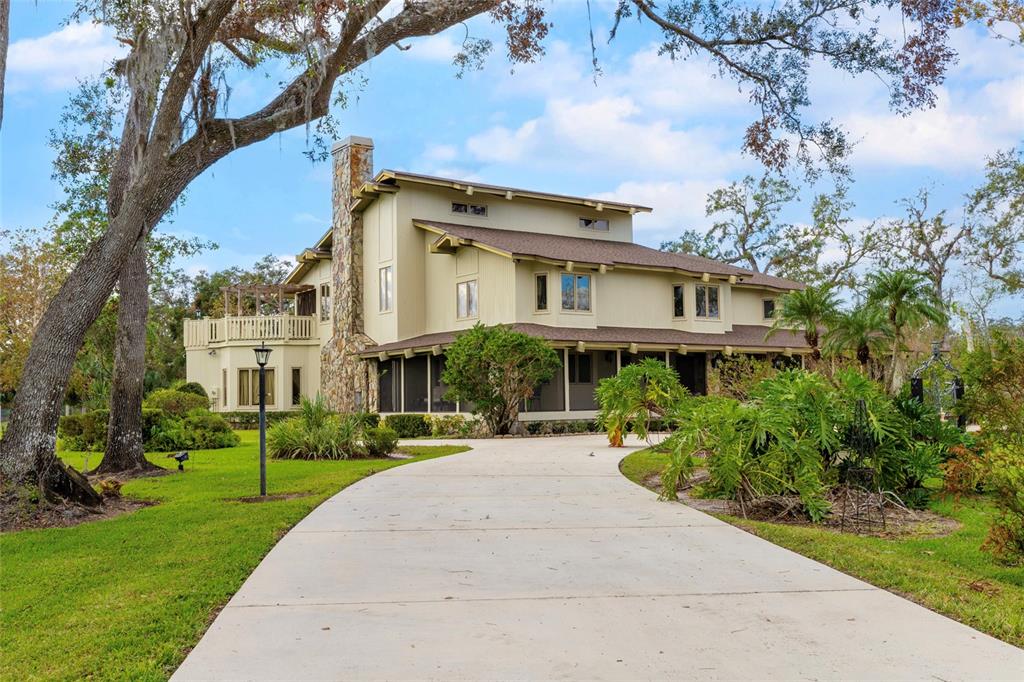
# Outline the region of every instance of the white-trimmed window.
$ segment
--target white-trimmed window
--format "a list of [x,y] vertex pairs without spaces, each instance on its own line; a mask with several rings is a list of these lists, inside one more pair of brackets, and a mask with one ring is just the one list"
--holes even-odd
[[478,280],[470,280],[463,282],[458,282],[456,286],[457,292],[457,317],[461,319],[474,318],[478,316]]
[[775,318],[776,302],[772,297],[767,299],[762,299],[763,320],[770,320]]
[[610,228],[609,221],[603,218],[599,218],[579,217],[579,227],[583,229],[608,232]]
[[586,312],[591,310],[592,302],[592,288],[591,275],[585,274],[563,273],[561,277],[561,306],[564,311],[579,311]]
[[379,312],[390,312],[393,308],[393,266],[387,266],[379,269]]
[[709,319],[718,319],[720,316],[720,309],[719,286],[715,285],[701,284],[695,285],[695,317]]
[[331,288],[329,283],[322,283],[320,286],[320,321],[325,322],[330,319],[331,311]]
[[[259,403],[259,368],[254,368],[238,369],[238,405],[244,407],[257,407]],[[271,368],[265,368],[265,404],[272,407],[275,403],[275,370]]]
[[487,217],[488,213],[488,209],[487,205],[458,202],[452,202],[451,207],[451,213],[459,215],[467,215],[475,217]]
[[685,286],[682,284],[673,285],[673,317],[677,318],[681,318],[685,317]]
[[535,311],[548,311],[548,277],[547,273],[540,273],[535,276]]

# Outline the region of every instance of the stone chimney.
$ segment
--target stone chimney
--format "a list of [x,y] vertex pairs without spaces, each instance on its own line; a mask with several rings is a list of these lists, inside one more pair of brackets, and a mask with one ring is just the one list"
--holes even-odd
[[321,350],[321,391],[330,406],[335,410],[348,412],[375,408],[377,383],[374,363],[362,360],[355,355],[373,342],[364,334],[363,301],[363,233],[362,214],[350,211],[355,192],[373,177],[373,141],[365,137],[351,136],[333,145],[332,231],[333,235],[331,289],[333,317],[331,338]]

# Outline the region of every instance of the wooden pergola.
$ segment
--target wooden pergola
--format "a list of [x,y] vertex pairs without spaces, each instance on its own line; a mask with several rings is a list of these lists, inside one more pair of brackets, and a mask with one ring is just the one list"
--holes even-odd
[[225,316],[230,316],[230,298],[234,298],[236,302],[236,316],[242,316],[242,305],[243,297],[255,297],[257,315],[262,308],[265,295],[272,300],[276,297],[278,314],[284,314],[284,299],[286,295],[293,297],[303,293],[314,291],[316,286],[308,284],[241,285],[241,284],[219,288],[224,296],[224,308]]

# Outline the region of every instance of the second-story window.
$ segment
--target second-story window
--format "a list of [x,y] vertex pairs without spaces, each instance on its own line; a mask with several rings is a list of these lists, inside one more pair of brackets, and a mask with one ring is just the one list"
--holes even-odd
[[330,319],[331,309],[331,303],[330,284],[320,284],[320,321],[327,321]]
[[563,273],[561,279],[561,285],[562,310],[571,311],[591,311],[591,275],[586,275],[567,273]]
[[767,320],[775,318],[775,299],[762,299],[763,315],[763,319]]
[[685,297],[685,290],[684,285],[678,284],[673,286],[673,316],[677,318],[681,318],[685,316],[685,305],[684,301]]
[[387,266],[379,269],[379,312],[390,312],[393,307],[393,266]]
[[487,217],[488,213],[487,205],[458,202],[452,202],[451,207],[452,214],[468,215],[476,217]]
[[609,221],[606,219],[591,218],[585,217],[579,217],[579,227],[583,229],[602,231],[609,231]]
[[720,315],[719,300],[719,286],[715,285],[699,284],[695,286],[695,315],[697,318],[718,319]]
[[478,284],[477,280],[471,280],[457,283],[457,318],[474,318],[478,316]]
[[536,274],[536,311],[548,311],[548,303],[547,301],[548,293],[547,289],[548,285],[548,277],[546,273]]

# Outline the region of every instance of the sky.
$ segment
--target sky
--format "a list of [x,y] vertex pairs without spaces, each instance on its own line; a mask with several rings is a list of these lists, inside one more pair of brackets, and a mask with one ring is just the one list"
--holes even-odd
[[[555,24],[540,62],[512,69],[503,56],[497,29],[484,16],[433,37],[411,41],[407,51],[391,50],[371,61],[347,89],[348,107],[336,111],[342,133],[373,138],[375,166],[559,193],[614,199],[651,206],[655,211],[635,218],[635,238],[654,247],[689,228],[706,229],[705,196],[709,191],[762,169],[741,151],[743,130],[757,114],[731,81],[720,79],[702,58],[674,62],[658,53],[656,35],[649,23],[626,22],[613,42],[607,42],[615,0],[593,0],[591,7],[600,75],[591,68],[586,4],[581,0],[564,0],[550,4],[549,18]],[[853,217],[862,223],[898,214],[897,201],[926,186],[932,193],[932,205],[959,217],[964,194],[981,182],[986,156],[1024,141],[1024,47],[995,39],[979,29],[955,31],[952,44],[960,55],[932,109],[902,117],[888,110],[886,86],[871,77],[852,78],[823,67],[812,71],[808,117],[835,118],[857,143],[851,158]],[[181,263],[190,272],[250,264],[268,252],[287,259],[313,243],[331,223],[330,165],[306,159],[308,133],[300,127],[229,155],[190,185],[184,204],[161,229],[183,236],[200,236],[220,246]],[[0,139],[0,227],[45,226],[60,195],[50,176],[53,155],[46,142],[78,80],[99,74],[124,50],[102,26],[66,23],[73,4],[54,0],[12,0],[5,114]],[[274,67],[231,74],[228,113],[241,116],[262,105],[286,75]],[[483,69],[457,78],[451,59],[465,34],[496,37],[497,48]],[[831,189],[827,184],[807,188],[782,217],[793,222],[807,222],[814,191]],[[1019,301],[1002,304],[1003,314],[1012,314]],[[899,30],[892,21],[882,30]]]

